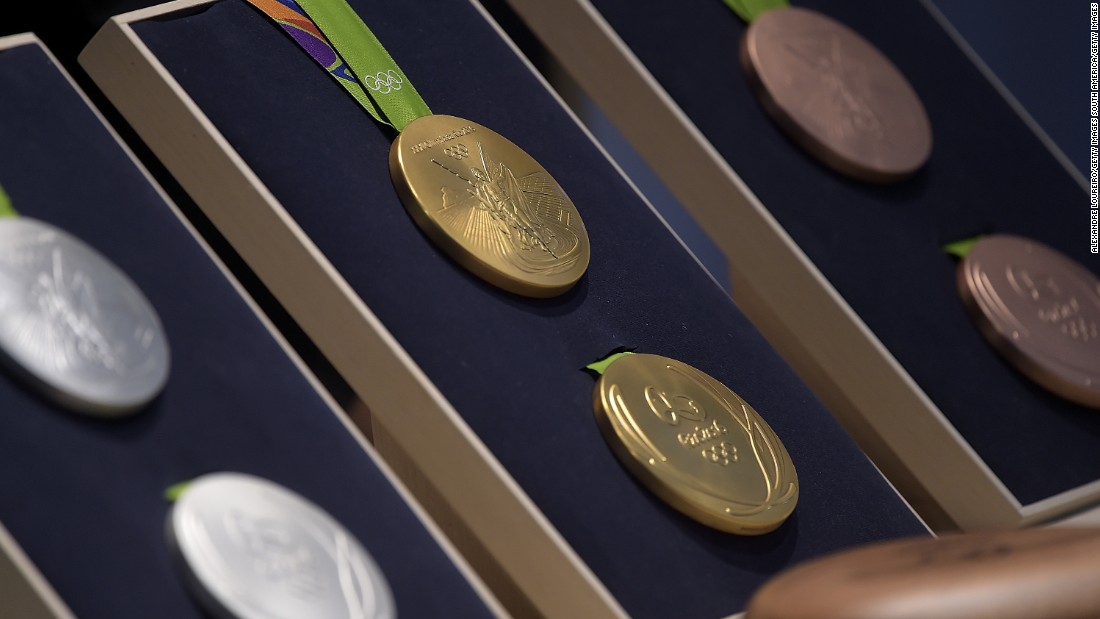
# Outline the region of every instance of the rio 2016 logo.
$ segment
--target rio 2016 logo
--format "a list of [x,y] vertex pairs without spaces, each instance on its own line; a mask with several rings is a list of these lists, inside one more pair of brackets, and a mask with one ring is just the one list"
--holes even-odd
[[645,399],[653,413],[660,419],[670,425],[678,425],[681,419],[699,422],[706,418],[706,413],[693,399],[685,395],[670,395],[651,386],[645,388]]

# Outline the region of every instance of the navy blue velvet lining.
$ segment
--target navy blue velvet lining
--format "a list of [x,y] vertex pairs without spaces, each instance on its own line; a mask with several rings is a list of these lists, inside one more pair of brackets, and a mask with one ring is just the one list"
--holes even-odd
[[971,324],[955,291],[955,261],[940,251],[940,244],[982,233],[1005,232],[1025,235],[1056,247],[1096,272],[1097,258],[1088,253],[1088,202],[1085,193],[950,39],[918,1],[799,0],[796,5],[820,11],[852,27],[881,49],[910,80],[928,110],[934,133],[934,149],[928,165],[911,180],[881,188],[847,180],[821,166],[788,141],[752,97],[738,62],[738,48],[745,25],[718,0],[660,1],[594,0],[594,4],[794,239],[1013,494],[1026,505],[1100,478],[1100,414],[1043,391],[1002,361]]
[[[881,538],[922,532],[922,527],[849,439],[722,292],[619,176],[473,7],[465,2],[352,1],[434,110],[479,121],[509,137],[543,163],[569,193],[585,219],[593,246],[591,269],[574,290],[556,299],[530,301],[482,284],[436,249],[407,216],[391,186],[386,159],[394,133],[376,124],[272,23],[241,0],[219,2],[203,13],[135,24],[135,30],[399,341],[629,613],[635,617],[718,616],[738,611],[756,586],[785,565],[831,550]],[[756,539],[715,532],[671,510],[631,479],[604,443],[592,416],[592,379],[579,369],[619,345],[680,358],[725,381],[766,416],[794,455],[802,482],[802,499],[792,520],[775,533]]]
[[165,538],[165,519],[170,506],[162,496],[168,485],[217,470],[252,472],[283,484],[319,503],[359,537],[388,575],[402,616],[489,616],[487,609],[394,490],[258,320],[40,48],[30,44],[0,54],[0,180],[21,214],[59,225],[102,251],[136,281],[160,313],[172,347],[172,373],[165,393],[143,414],[123,421],[103,422],[73,415],[48,404],[4,374],[0,380],[0,518],[77,616],[92,618],[191,618],[201,616],[173,566]]

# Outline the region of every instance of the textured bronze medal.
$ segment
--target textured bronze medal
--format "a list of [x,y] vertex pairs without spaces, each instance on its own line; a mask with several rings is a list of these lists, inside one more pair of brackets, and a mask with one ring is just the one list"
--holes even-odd
[[930,123],[918,96],[900,71],[870,43],[849,28],[817,12],[796,8],[769,9],[752,21],[741,42],[741,62],[752,87],[766,111],[788,136],[820,161],[846,175],[869,182],[891,182],[907,177],[921,167],[931,154],[932,140]]
[[1089,528],[1044,528],[1007,531],[990,531],[932,538],[926,537],[878,543],[801,564],[771,579],[750,599],[745,619],[915,619],[1023,619],[1048,618],[1081,619],[1100,617],[1100,590],[1094,585],[1100,576],[1100,530]]
[[1059,395],[1087,406],[1100,408],[1100,280],[1089,271],[1062,254],[1037,242],[1011,235],[993,235],[982,239],[973,246],[958,268],[958,287],[964,303],[987,339],[1008,361],[1033,380]]
[[792,460],[776,434],[750,405],[711,376],[679,361],[655,355],[633,354],[618,358],[609,365],[595,387],[594,406],[597,420],[605,438],[624,465],[644,484],[672,506],[696,520],[723,531],[745,535],[758,535],[774,530],[784,522],[794,510],[798,497],[798,480]]
[[558,184],[532,157],[504,137],[476,123],[444,114],[421,117],[407,125],[392,145],[390,157],[391,177],[406,209],[420,228],[455,260],[480,277],[505,290],[532,297],[550,297],[569,289],[585,273],[589,260],[589,241],[578,211]]

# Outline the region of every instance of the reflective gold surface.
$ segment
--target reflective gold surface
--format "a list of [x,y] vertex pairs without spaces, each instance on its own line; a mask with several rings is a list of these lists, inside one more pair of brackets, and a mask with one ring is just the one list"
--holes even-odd
[[644,353],[621,357],[611,364],[596,385],[594,406],[599,426],[616,455],[646,486],[680,511],[705,524],[732,533],[757,536],[779,527],[791,514],[798,499],[798,482],[793,462],[778,437],[755,410],[723,384],[695,368],[669,358]]
[[565,292],[579,280],[588,266],[590,251],[587,234],[577,209],[547,171],[528,154],[502,136],[478,124],[452,116],[434,115],[413,120],[401,133],[391,148],[390,165],[392,180],[408,212],[424,232],[458,263],[485,280],[512,293],[533,297],[551,297]]

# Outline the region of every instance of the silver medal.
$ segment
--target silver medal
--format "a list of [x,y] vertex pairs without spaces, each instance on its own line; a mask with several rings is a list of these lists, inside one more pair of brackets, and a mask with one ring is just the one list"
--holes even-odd
[[131,412],[150,402],[163,388],[169,372],[169,352],[166,338],[154,309],[138,288],[124,273],[93,248],[54,226],[25,217],[0,219],[0,358],[49,397],[77,411],[104,416],[115,416]]
[[392,595],[382,572],[356,538],[324,511],[290,490],[266,480],[238,473],[209,474],[189,483],[169,516],[168,537],[184,566],[196,596],[214,616],[225,619],[389,619],[396,617]]

